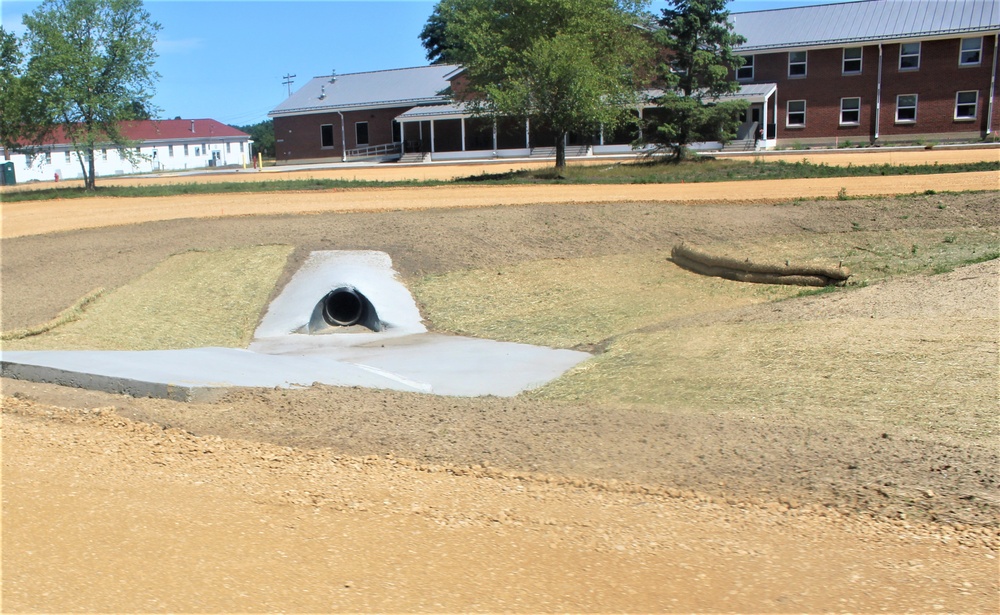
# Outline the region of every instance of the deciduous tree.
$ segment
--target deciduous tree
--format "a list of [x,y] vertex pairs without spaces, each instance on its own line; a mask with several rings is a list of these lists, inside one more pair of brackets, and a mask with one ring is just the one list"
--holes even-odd
[[654,50],[640,26],[649,22],[644,10],[648,0],[439,0],[421,35],[430,61],[445,61],[463,65],[469,86],[459,94],[475,115],[529,119],[532,127],[551,132],[555,137],[557,174],[565,170],[565,138],[571,132],[596,134],[602,126],[609,131],[628,119],[630,110],[636,107]]
[[743,58],[733,52],[733,48],[745,42],[745,38],[733,32],[725,0],[670,0],[671,7],[663,10],[653,39],[665,50],[667,59],[660,67],[660,78],[665,92],[655,101],[661,110],[645,132],[647,140],[672,151],[674,159],[681,159],[688,144],[702,141],[727,140],[734,136],[739,123],[738,116],[747,106],[746,101],[738,100],[719,102],[718,97],[740,91],[733,74],[744,62]]
[[35,126],[49,136],[61,128],[78,154],[87,189],[95,188],[95,147],[107,145],[115,146],[125,157],[135,157],[134,149],[122,132],[122,123],[148,115],[158,75],[152,68],[156,57],[154,45],[160,25],[153,21],[140,0],[46,0],[38,9],[23,18],[29,59],[26,75],[33,89],[31,95],[41,103],[44,113]]

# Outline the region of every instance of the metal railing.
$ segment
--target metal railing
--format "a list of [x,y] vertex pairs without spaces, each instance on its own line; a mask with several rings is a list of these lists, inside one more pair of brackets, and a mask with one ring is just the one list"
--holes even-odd
[[347,150],[346,155],[347,159],[354,159],[378,157],[400,154],[402,153],[400,142],[394,142],[394,143],[370,146]]

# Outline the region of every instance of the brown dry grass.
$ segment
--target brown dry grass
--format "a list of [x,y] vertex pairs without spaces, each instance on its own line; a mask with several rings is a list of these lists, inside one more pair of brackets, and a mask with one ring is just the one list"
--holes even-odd
[[77,319],[37,335],[5,342],[4,347],[9,350],[76,349],[145,350],[209,346],[238,347],[246,346],[292,250],[290,246],[260,246],[211,252],[187,252],[173,256],[133,282],[101,296]]

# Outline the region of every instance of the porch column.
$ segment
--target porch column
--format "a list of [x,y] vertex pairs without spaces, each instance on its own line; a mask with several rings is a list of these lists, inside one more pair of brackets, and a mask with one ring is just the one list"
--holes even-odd
[[526,141],[526,148],[530,150],[531,149],[530,142],[530,119],[526,119],[525,129]]
[[762,106],[763,138],[761,144],[760,143],[762,149],[766,149],[767,145],[768,137],[768,109],[767,98],[766,96]]
[[775,131],[775,145],[777,140],[778,125],[777,120],[779,116],[778,113],[777,90],[775,90],[772,94],[774,98],[774,112],[775,126],[776,124]]
[[401,155],[406,153],[405,150],[405,122],[401,120],[400,125],[400,141]]
[[435,127],[434,129],[435,124],[433,118],[430,121],[430,126],[431,154],[435,153]]
[[494,118],[492,129],[492,149],[496,152],[498,145],[498,132],[497,123]]
[[602,123],[600,126],[599,141],[599,145],[603,146],[604,144],[604,126]]
[[463,116],[461,119],[461,136],[462,144],[461,151],[464,152],[466,151],[466,128],[465,119]]

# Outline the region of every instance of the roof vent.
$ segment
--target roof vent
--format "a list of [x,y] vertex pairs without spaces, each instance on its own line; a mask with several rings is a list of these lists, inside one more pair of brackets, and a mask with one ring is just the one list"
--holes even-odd
[[335,83],[337,79],[336,71],[337,70],[333,69],[330,78],[330,84]]
[[190,130],[193,134],[194,133],[196,132],[195,127],[195,120],[191,120],[190,125]]
[[326,99],[325,85],[321,85],[321,94],[319,95],[319,99],[322,100]]

